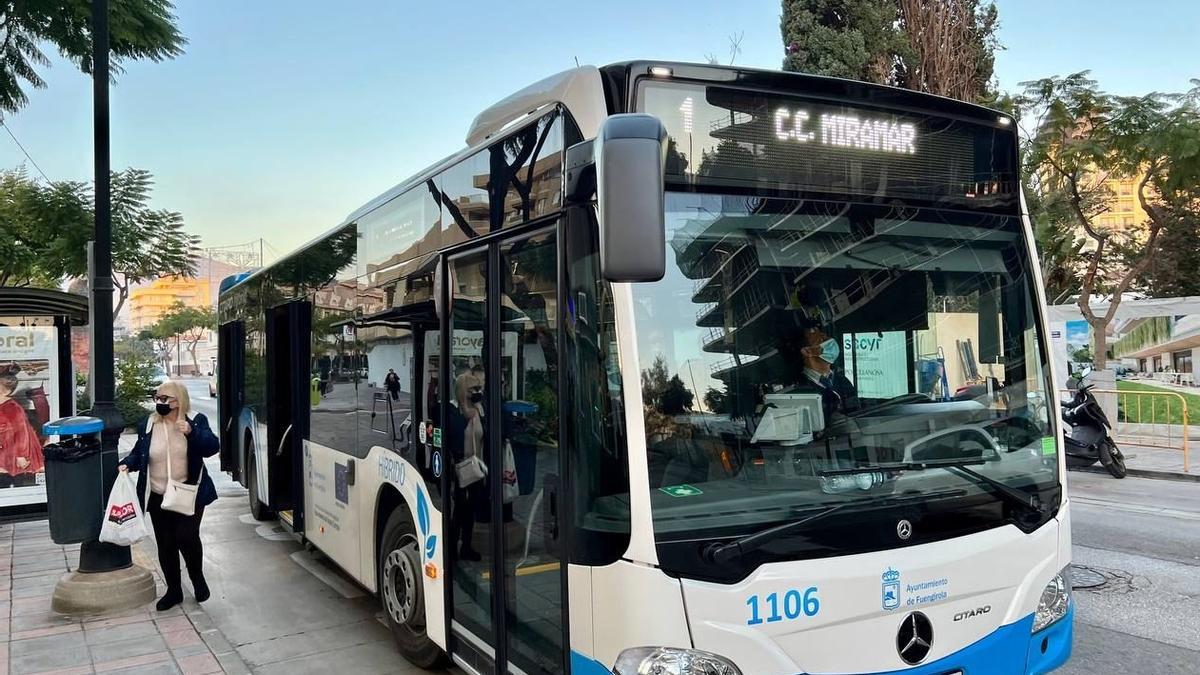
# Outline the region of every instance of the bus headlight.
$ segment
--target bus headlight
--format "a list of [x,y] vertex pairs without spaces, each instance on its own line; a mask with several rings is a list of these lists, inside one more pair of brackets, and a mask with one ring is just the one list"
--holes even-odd
[[618,675],[742,675],[741,671],[729,660],[715,654],[699,650],[661,647],[638,647],[624,650],[619,656],[613,670]]
[[1043,589],[1035,615],[1032,632],[1035,633],[1049,626],[1065,616],[1070,606],[1070,587],[1065,568],[1053,578]]

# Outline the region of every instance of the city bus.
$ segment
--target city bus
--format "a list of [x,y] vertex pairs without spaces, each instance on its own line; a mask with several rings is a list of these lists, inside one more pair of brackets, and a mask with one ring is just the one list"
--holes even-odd
[[277,521],[378,598],[400,654],[422,667],[453,662],[467,672],[769,675],[776,673],[1044,673],[1066,662],[1071,649],[1070,522],[1039,266],[1020,189],[1017,126],[1009,115],[960,101],[842,79],[710,65],[640,61],[569,70],[522,89],[477,115],[460,150],[365,204],[323,236],[260,271],[227,280],[218,300],[220,465],[246,487],[252,516]]

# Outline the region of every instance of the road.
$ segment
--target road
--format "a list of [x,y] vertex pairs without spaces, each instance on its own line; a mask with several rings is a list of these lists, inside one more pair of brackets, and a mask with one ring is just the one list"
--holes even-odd
[[[1076,628],[1072,660],[1057,673],[1073,675],[1122,675],[1127,673],[1186,674],[1200,673],[1200,484],[1136,478],[1116,480],[1106,475],[1074,472],[1067,475],[1072,504],[1074,563],[1081,566],[1077,584],[1091,576],[1103,585],[1075,590]],[[222,592],[208,607],[219,625],[231,626],[229,637],[255,672],[283,673],[350,662],[366,671],[389,672],[397,665],[387,634],[372,617],[376,607],[350,586],[325,573],[324,584],[276,552],[257,559],[265,564],[250,572],[243,559],[247,549],[281,547],[296,557],[300,548],[271,527],[246,521],[244,490],[221,477],[222,497],[207,526],[206,555],[221,569],[245,571],[222,577]],[[216,419],[216,401],[208,396],[206,379],[186,380],[194,410]],[[298,587],[294,596],[255,599],[254,586],[286,576]]]
[[1103,581],[1100,587],[1076,589],[1076,629],[1073,658],[1059,673],[1097,674],[1152,673],[1162,675],[1200,672],[1200,483],[1132,478],[1117,481],[1106,475],[1076,472],[1068,474],[1068,486],[1073,502],[1072,513],[1073,561],[1082,568],[1075,576],[1076,584]]

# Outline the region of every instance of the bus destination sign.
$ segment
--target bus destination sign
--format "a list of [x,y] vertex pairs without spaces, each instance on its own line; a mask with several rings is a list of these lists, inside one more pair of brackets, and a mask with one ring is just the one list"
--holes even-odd
[[774,134],[780,141],[793,141],[804,144],[809,143],[899,154],[917,154],[917,130],[914,124],[883,117],[861,117],[851,114],[821,114],[815,118],[808,110],[801,108],[778,107],[774,114]]

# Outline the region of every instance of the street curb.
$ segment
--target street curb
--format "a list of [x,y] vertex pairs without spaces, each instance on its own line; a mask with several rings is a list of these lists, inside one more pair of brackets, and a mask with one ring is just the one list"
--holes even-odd
[[[1127,475],[1129,476],[1162,480],[1169,480],[1179,482],[1200,483],[1200,475],[1187,474],[1176,472],[1141,469],[1127,468]],[[1069,469],[1069,471],[1076,471],[1106,475],[1110,475],[1107,470],[1097,466],[1091,467]]]

